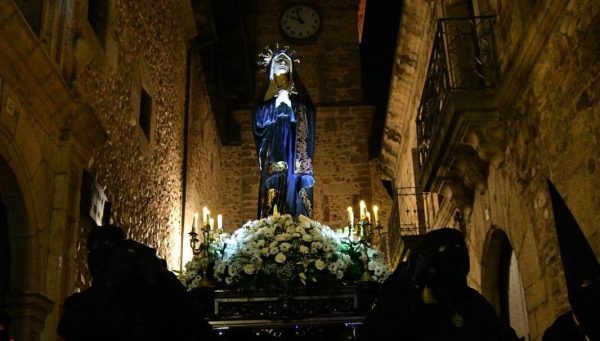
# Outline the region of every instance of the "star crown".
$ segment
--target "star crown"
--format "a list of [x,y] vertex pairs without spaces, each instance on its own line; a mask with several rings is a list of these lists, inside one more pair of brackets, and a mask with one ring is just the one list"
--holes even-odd
[[283,53],[290,57],[291,60],[296,63],[300,63],[300,60],[294,58],[295,51],[290,50],[289,46],[280,46],[279,43],[275,43],[273,47],[269,46],[265,46],[264,50],[258,54],[258,59],[257,63],[260,72],[266,72],[269,64],[274,56]]

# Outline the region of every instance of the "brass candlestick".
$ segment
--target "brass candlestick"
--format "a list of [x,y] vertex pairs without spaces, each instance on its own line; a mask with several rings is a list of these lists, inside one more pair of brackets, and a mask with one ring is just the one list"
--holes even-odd
[[212,241],[212,233],[210,224],[206,224],[201,229],[204,239],[202,243],[198,244],[200,240],[198,239],[198,235],[195,231],[194,227],[190,233],[190,246],[194,255],[200,257],[201,266],[202,272],[202,278],[199,285],[201,287],[210,287],[214,286],[210,280],[208,272],[210,264],[210,249]]

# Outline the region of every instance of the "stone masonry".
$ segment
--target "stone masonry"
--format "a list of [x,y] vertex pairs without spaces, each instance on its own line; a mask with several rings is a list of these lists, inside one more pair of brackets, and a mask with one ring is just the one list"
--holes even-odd
[[[368,205],[379,204],[382,223],[387,223],[392,203],[378,177],[373,179],[373,174],[378,174],[378,166],[372,166],[368,157],[368,142],[370,138],[370,124],[373,108],[362,105],[362,95],[357,24],[358,1],[341,1],[313,2],[321,14],[324,28],[316,41],[301,45],[287,44],[278,32],[279,14],[294,1],[270,1],[262,0],[257,2],[256,11],[248,14],[249,30],[248,36],[255,37],[255,43],[251,44],[249,56],[256,56],[265,46],[278,42],[296,51],[295,57],[301,60],[295,67],[317,108],[316,153],[314,163],[316,182],[314,193],[315,214],[314,218],[333,228],[341,228],[347,224],[346,208],[352,205],[357,212],[359,200],[364,199]],[[226,205],[227,229],[235,229],[248,220],[256,218],[259,173],[251,127],[251,111],[241,110],[234,114],[236,120],[241,126],[241,145],[223,147],[222,166],[224,188],[221,201]],[[263,91],[266,79],[266,74],[254,69],[257,92]]]
[[[221,151],[212,111],[204,86],[203,71],[195,53],[189,55],[191,78],[186,89],[189,40],[196,34],[191,4],[185,2],[116,0],[104,2],[105,26],[99,30],[88,21],[88,1],[54,1],[43,7],[42,20],[38,35],[32,32],[29,11],[21,12],[21,2],[5,1],[0,6],[0,40],[2,47],[0,74],[0,173],[0,197],[11,213],[8,220],[9,238],[12,246],[11,287],[7,300],[14,320],[13,331],[18,340],[57,340],[56,327],[64,298],[78,288],[89,286],[89,278],[84,274],[86,230],[81,225],[79,207],[83,170],[92,173],[112,204],[112,221],[126,228],[128,237],[155,247],[159,255],[167,260],[171,269],[180,269],[182,226],[188,232],[194,212],[205,206],[220,208],[220,179]],[[184,125],[186,97],[189,101],[187,197],[183,198]],[[147,109],[150,115],[144,132],[140,123],[142,88],[151,99]],[[186,202],[185,224],[182,224],[182,204]],[[188,240],[184,240],[184,251],[189,251]]]
[[[558,315],[569,308],[546,179],[551,180],[562,194],[595,252],[600,254],[600,238],[596,223],[600,217],[598,211],[600,178],[596,172],[599,160],[598,133],[600,122],[598,111],[598,42],[600,6],[597,2],[584,0],[538,1],[529,5],[519,1],[474,1],[476,14],[493,14],[497,16],[495,26],[500,82],[494,93],[503,127],[498,134],[499,145],[503,146],[503,161],[490,164],[484,187],[475,192],[473,204],[466,217],[466,233],[471,255],[470,284],[479,290],[486,286],[485,279],[491,270],[487,265],[490,255],[490,237],[497,228],[505,232],[517,258],[524,289],[529,335],[532,340],[540,340],[544,331]],[[415,120],[431,49],[435,19],[446,15],[445,8],[450,2],[438,2],[433,7],[419,1],[406,1],[401,26],[384,145],[384,167],[399,183],[414,184],[411,150],[416,147]],[[449,217],[436,226],[453,225]],[[453,206],[451,198],[446,198],[443,205]]]

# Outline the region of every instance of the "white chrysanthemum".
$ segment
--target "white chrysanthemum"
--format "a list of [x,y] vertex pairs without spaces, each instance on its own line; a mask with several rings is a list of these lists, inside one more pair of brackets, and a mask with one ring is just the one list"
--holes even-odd
[[227,266],[227,263],[223,261],[220,261],[216,263],[214,269],[215,274],[219,274],[220,275],[224,274]]
[[[346,236],[341,236],[328,227],[303,216],[295,218],[288,214],[246,222],[243,227],[237,230],[230,235],[220,234],[213,245],[215,251],[211,255],[214,265],[213,274],[216,281],[236,286],[252,281],[253,276],[259,273],[269,276],[275,273],[279,280],[288,281],[295,279],[306,285],[306,281],[317,282],[317,277],[308,275],[316,269],[326,271],[326,275],[342,280],[346,274],[346,270],[357,261],[361,267],[364,260],[351,257],[348,250],[356,250],[356,245],[352,245]],[[391,272],[381,253],[372,248],[367,248],[367,254],[369,258],[368,267],[377,281],[383,281]],[[204,267],[199,259],[195,258],[186,265],[186,273],[181,277],[188,288],[200,285]],[[295,264],[288,261],[294,258]],[[365,254],[361,252],[357,255]]]
[[275,256],[275,260],[277,263],[281,263],[285,262],[286,258],[286,256],[282,253],[281,252],[279,253]]
[[291,239],[291,235],[286,233],[282,234],[280,234],[276,236],[275,235],[275,240],[278,241],[287,241]]
[[326,266],[325,262],[323,260],[319,259],[318,258],[315,262],[315,266],[317,270],[323,270]]
[[252,264],[247,264],[245,265],[244,265],[243,269],[246,274],[253,274],[255,271],[256,270],[254,265]]
[[288,242],[284,242],[282,243],[281,243],[279,247],[282,252],[286,252],[291,248],[291,244],[287,243]]
[[303,215],[300,215],[298,218],[299,221],[301,225],[305,228],[310,227],[312,220],[309,218]]

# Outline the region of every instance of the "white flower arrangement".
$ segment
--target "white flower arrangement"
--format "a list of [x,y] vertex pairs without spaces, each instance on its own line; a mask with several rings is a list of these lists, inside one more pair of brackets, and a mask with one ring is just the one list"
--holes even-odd
[[[281,287],[286,288],[314,286],[330,287],[354,283],[364,271],[364,246],[353,243],[347,238],[339,235],[330,228],[302,215],[296,218],[286,214],[249,221],[231,235],[219,235],[209,253],[209,261],[213,269],[207,273],[218,286],[252,289]],[[368,268],[375,280],[382,282],[390,273],[390,269],[377,249],[367,248]],[[189,290],[199,286],[203,274],[201,270],[206,258],[195,257],[186,266],[186,271],[182,279]]]

